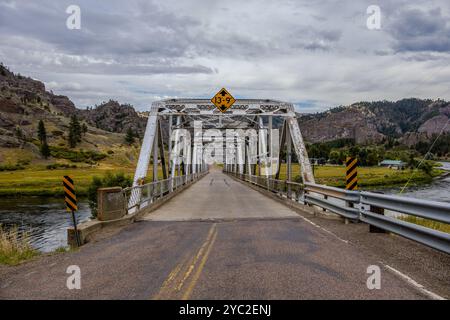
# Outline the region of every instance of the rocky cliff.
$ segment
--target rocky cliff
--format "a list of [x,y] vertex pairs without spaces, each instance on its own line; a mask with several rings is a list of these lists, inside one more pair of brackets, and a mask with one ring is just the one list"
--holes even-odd
[[99,105],[92,109],[85,110],[81,113],[84,119],[90,124],[96,127],[107,131],[121,133],[126,133],[130,127],[138,136],[143,136],[145,129],[147,118],[139,115],[131,105],[127,104],[120,104],[116,101],[110,100]]
[[388,137],[398,139],[401,143],[412,145],[421,140],[428,139],[434,134],[439,133],[442,129],[446,132],[450,132],[450,124],[445,127],[450,115],[450,103],[442,100],[403,99],[395,102],[384,101],[355,103],[349,106],[334,108],[325,112],[306,115],[299,115],[299,122],[306,141],[313,142],[328,141],[343,138],[352,138],[358,143],[377,143]]

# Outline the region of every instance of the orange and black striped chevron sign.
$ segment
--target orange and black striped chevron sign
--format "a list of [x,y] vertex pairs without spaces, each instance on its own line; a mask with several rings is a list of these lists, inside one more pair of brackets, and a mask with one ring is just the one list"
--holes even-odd
[[351,157],[347,157],[346,162],[346,189],[349,190],[357,190],[357,173],[358,159],[356,158]]
[[64,176],[63,179],[63,184],[65,195],[65,200],[66,206],[68,211],[77,211],[77,204],[74,185],[73,181],[70,176]]

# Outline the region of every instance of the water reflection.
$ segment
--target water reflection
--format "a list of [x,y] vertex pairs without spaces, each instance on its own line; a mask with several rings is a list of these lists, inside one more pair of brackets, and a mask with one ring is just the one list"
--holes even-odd
[[[18,198],[0,198],[0,223],[7,227],[13,225],[17,225],[20,230],[28,230],[31,234],[31,242],[34,247],[44,252],[49,252],[59,247],[67,245],[67,227],[72,225],[71,214],[65,210],[65,206],[62,200],[58,198],[26,197]],[[87,201],[83,200],[78,202],[79,211],[75,212],[79,222],[88,221],[91,215]]]

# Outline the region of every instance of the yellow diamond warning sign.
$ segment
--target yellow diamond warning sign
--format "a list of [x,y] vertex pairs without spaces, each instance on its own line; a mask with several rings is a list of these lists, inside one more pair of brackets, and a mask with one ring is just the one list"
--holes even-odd
[[222,88],[211,100],[211,101],[222,113],[227,111],[235,102],[236,101],[232,95],[224,88]]

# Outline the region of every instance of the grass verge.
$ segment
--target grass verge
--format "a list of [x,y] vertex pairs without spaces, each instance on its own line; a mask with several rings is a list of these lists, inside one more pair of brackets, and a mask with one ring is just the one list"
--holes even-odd
[[6,229],[0,223],[0,264],[11,265],[15,265],[39,255],[38,251],[31,247],[29,240],[29,234],[26,232],[19,232],[17,227],[14,227]]
[[450,233],[450,225],[445,223],[438,222],[436,221],[408,215],[409,216],[402,216],[398,219],[408,222],[423,226],[429,228],[437,230],[443,232]]

